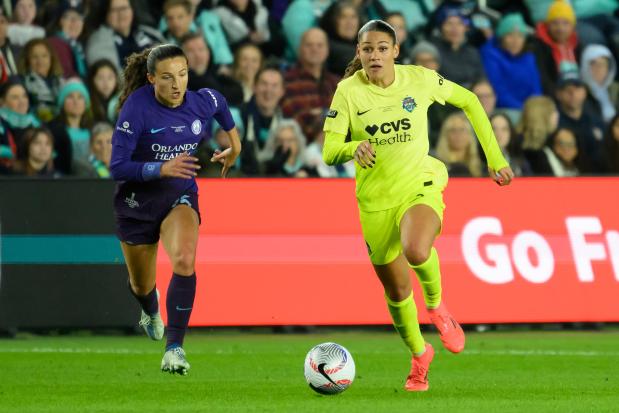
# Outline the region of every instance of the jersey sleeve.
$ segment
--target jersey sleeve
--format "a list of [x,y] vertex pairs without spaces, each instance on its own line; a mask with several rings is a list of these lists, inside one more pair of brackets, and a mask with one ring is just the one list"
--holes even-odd
[[436,71],[424,68],[423,67],[424,73],[425,83],[429,89],[431,101],[432,100],[444,106],[445,103],[452,94],[454,83],[446,79]]
[[213,89],[207,88],[203,88],[198,91],[198,93],[202,98],[206,100],[213,109],[213,117],[226,132],[229,131],[235,127],[235,123],[225,97],[219,92]]
[[502,154],[489,120],[483,108],[476,95],[464,88],[452,82],[452,92],[446,101],[451,104],[462,109],[471,123],[488,161],[488,166],[497,171],[509,165]]
[[142,114],[137,108],[141,105],[134,105],[130,97],[122,107],[112,138],[112,153],[110,165],[110,172],[114,179],[118,181],[147,181],[159,178],[162,162],[136,162],[132,160],[132,155],[143,132],[143,121]]
[[349,132],[350,126],[350,121],[348,103],[342,91],[339,86],[335,93],[329,110],[326,116],[325,123],[323,129],[325,133],[325,139],[323,149],[323,160],[329,165],[344,163],[352,159],[360,141],[356,141],[346,142],[346,138]]

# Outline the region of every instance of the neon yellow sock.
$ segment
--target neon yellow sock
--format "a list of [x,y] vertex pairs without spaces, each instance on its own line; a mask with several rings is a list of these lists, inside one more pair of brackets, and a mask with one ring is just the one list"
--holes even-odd
[[436,249],[432,246],[430,257],[423,263],[419,265],[411,265],[411,267],[415,272],[422,287],[425,301],[426,307],[431,309],[439,306],[441,301],[441,277],[439,259]]
[[417,315],[417,311],[412,292],[410,296],[401,302],[393,302],[386,294],[385,296],[394,326],[409,349],[415,354],[425,351],[425,342],[420,331]]

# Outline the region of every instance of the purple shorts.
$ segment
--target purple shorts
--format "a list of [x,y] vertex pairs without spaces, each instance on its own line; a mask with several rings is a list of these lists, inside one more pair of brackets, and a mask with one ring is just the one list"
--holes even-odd
[[171,210],[177,206],[182,205],[186,205],[195,210],[198,215],[199,222],[201,222],[198,200],[198,194],[194,192],[190,192],[179,197],[168,205],[164,205],[159,211],[151,211],[148,217],[133,217],[120,213],[117,208],[116,213],[116,233],[118,238],[122,241],[130,245],[151,244],[158,243],[160,236],[160,226]]

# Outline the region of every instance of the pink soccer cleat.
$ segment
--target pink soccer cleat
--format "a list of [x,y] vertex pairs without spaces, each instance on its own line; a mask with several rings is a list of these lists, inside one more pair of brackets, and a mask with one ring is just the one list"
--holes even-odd
[[445,305],[442,302],[436,309],[428,309],[431,320],[439,331],[441,341],[446,349],[453,353],[459,353],[464,349],[465,343],[465,336],[461,327],[448,311]]
[[421,356],[417,357],[413,356],[411,364],[412,364],[411,370],[408,376],[404,388],[408,391],[427,391],[429,387],[428,378],[428,374],[430,363],[432,362],[434,355],[434,350],[430,343],[425,343],[425,351]]

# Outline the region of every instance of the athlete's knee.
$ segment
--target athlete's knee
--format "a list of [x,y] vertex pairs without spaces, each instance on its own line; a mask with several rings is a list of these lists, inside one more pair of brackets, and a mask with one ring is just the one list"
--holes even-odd
[[430,256],[431,252],[431,246],[429,247],[424,246],[417,244],[413,244],[403,245],[403,252],[408,262],[412,265],[418,265],[422,264],[428,260]]
[[195,253],[193,248],[181,248],[175,251],[171,259],[175,272],[179,272],[184,275],[188,275],[193,273],[194,269],[195,259]]
[[130,280],[130,287],[134,294],[140,296],[145,296],[152,291],[152,290],[155,286],[154,283],[150,283],[145,281]]
[[389,286],[385,287],[385,293],[389,299],[393,302],[399,302],[403,301],[410,296],[412,290],[410,285],[406,284],[397,285]]

